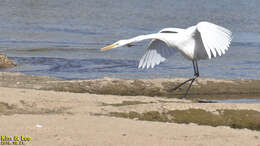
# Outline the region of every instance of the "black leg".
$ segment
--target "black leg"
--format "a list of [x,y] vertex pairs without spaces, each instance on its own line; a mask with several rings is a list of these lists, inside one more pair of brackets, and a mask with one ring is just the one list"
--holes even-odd
[[191,87],[193,82],[195,81],[198,76],[199,78],[199,74],[197,62],[196,60],[191,62],[193,62],[194,74],[194,76],[190,79],[189,79],[175,87],[175,88],[169,90],[167,91],[171,92],[178,89],[179,88],[188,82],[191,81],[191,82],[186,91],[184,96],[182,97],[185,98],[187,96]]
[[192,78],[190,79],[189,79],[182,83],[173,88],[167,91],[171,92],[176,90],[188,82],[194,79]]
[[195,81],[198,76],[198,75],[195,74],[191,81],[191,82],[186,91],[184,96],[181,98],[185,98],[187,96],[189,91],[191,87],[193,82]]

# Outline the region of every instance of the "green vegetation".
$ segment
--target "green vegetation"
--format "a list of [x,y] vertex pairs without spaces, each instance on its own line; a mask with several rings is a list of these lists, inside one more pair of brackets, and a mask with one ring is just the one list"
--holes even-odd
[[39,108],[27,107],[29,106],[22,108],[20,108],[15,105],[9,105],[8,103],[0,102],[0,117],[1,115],[5,115],[22,114],[57,114],[66,113],[64,112],[68,109],[64,108],[52,109]]
[[125,106],[132,105],[143,104],[147,104],[147,102],[135,101],[122,101],[122,103],[118,103],[112,104],[103,103],[103,106]]
[[161,113],[156,111],[152,111],[144,113],[131,112],[127,113],[117,112],[112,112],[111,111],[110,116],[127,118],[151,121],[167,122],[182,123],[195,123],[199,125],[220,126],[228,126],[234,128],[246,128],[260,131],[260,112],[252,110],[217,110],[217,114],[213,113],[200,109],[189,109],[187,110],[174,110],[166,112]]

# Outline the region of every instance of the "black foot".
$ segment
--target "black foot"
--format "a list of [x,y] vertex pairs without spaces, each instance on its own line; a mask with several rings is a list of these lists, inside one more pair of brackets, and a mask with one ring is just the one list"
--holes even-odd
[[186,91],[183,97],[181,98],[185,98],[188,94],[193,82],[199,77],[199,73],[198,69],[197,60],[193,60],[192,63],[193,61],[194,75],[191,79],[189,79],[182,83],[177,86],[176,87],[169,90],[167,91],[171,92],[176,90],[188,82],[191,81],[191,82],[186,90]]
[[191,79],[189,79],[182,83],[173,88],[168,90],[168,92],[171,92],[176,90],[185,84],[193,79],[192,77]]
[[168,92],[171,92],[176,90],[188,82],[191,81],[191,82],[186,90],[185,94],[183,94],[185,95],[181,97],[181,99],[186,98],[193,83],[196,79],[196,77],[197,79],[199,75],[198,74],[194,74],[194,78],[193,76],[192,78],[187,80],[184,82],[173,88],[168,90]]

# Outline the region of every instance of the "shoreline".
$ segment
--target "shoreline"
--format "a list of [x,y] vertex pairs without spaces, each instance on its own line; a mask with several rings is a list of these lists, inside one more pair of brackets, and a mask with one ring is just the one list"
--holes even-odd
[[[253,145],[257,146],[260,142],[260,104],[255,103],[251,104],[231,103],[199,103],[186,99],[168,98],[164,96],[132,95],[127,92],[120,91],[120,94],[127,93],[123,95],[110,95],[96,92],[111,86],[110,90],[117,90],[110,84],[124,87],[126,89],[130,88],[133,92],[133,85],[145,85],[145,88],[141,88],[143,91],[148,92],[169,79],[156,79],[130,80],[114,79],[108,78],[95,80],[71,81],[47,77],[27,75],[19,73],[7,73],[1,72],[0,77],[0,125],[5,128],[0,129],[2,136],[28,136],[32,139],[25,145],[62,145],[66,146],[77,145],[96,145],[100,146],[113,145],[132,145],[134,140],[135,145],[198,145],[205,144],[214,146],[221,145]],[[225,84],[236,85],[237,81],[228,81],[208,79],[203,79],[198,82],[201,83],[213,82],[215,84]],[[171,79],[172,82],[178,79]],[[144,86],[136,86],[139,88]]]
[[[84,80],[67,80],[56,78],[44,76],[39,76],[29,75],[18,73],[0,72],[0,87],[21,88],[43,90],[57,91],[77,93],[86,93],[106,95],[134,96],[144,96],[172,98],[181,98],[184,94],[188,85],[188,84],[177,90],[172,92],[168,90],[176,86],[180,83],[186,80],[185,78],[174,78],[144,79],[124,79],[110,78],[106,77],[102,79]],[[224,80],[205,78],[198,78],[194,83],[189,92],[187,99],[194,100],[213,100],[236,99],[260,99],[260,80]]]
[[[259,104],[244,104],[222,103],[194,103],[189,100],[157,97],[135,96],[100,95],[85,93],[76,93],[49,91],[30,89],[26,89],[8,88],[0,87],[0,123],[2,127],[1,132],[2,136],[27,136],[31,137],[31,141],[26,145],[37,145],[41,146],[48,145],[62,145],[66,146],[75,145],[96,145],[100,146],[113,145],[131,145],[134,141],[136,145],[170,145],[174,144],[183,145],[198,145],[205,144],[215,146],[220,145],[246,145],[246,144],[258,146],[260,139],[260,131],[250,130],[246,128],[236,129],[221,125],[212,126],[194,122],[175,122],[159,121],[157,115],[152,115],[147,117],[155,120],[143,119],[139,119],[140,117],[132,117],[134,118],[119,116],[109,115],[115,113],[124,113],[135,112],[141,114],[155,111],[159,113],[164,113],[174,111],[187,111],[195,109],[211,113],[218,116],[218,110],[251,111],[258,112],[254,115],[246,114],[246,119],[254,118],[254,122],[249,122],[249,126],[255,123],[254,126],[259,127],[260,115],[260,108]],[[198,116],[199,120],[208,121],[207,115],[200,114],[200,116],[195,114],[193,118]],[[238,118],[239,123],[248,124],[242,121]],[[234,115],[239,117],[240,113]],[[177,119],[182,118],[177,116]]]

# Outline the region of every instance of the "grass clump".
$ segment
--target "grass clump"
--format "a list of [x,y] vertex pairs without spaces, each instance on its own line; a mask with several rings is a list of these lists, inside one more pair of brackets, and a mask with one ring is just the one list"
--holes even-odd
[[120,106],[125,106],[132,105],[143,104],[147,104],[147,102],[137,101],[122,101],[122,103],[118,103],[112,104],[103,103],[103,106],[117,106],[115,107]]
[[6,115],[23,114],[30,114],[34,115],[51,114],[59,114],[66,113],[64,112],[68,109],[64,108],[59,108],[51,109],[41,108],[25,107],[21,108],[16,105],[9,105],[9,104],[4,102],[0,102],[0,116],[2,115]]
[[173,110],[166,112],[151,111],[143,113],[132,112],[126,113],[118,112],[114,112],[110,113],[110,116],[121,117],[126,118],[143,120],[150,121],[168,122],[179,123],[195,123],[199,125],[220,126],[228,126],[234,128],[246,128],[260,131],[260,112],[252,110],[217,110],[218,114],[214,114],[208,111],[207,111],[200,109],[190,109],[186,110]]

